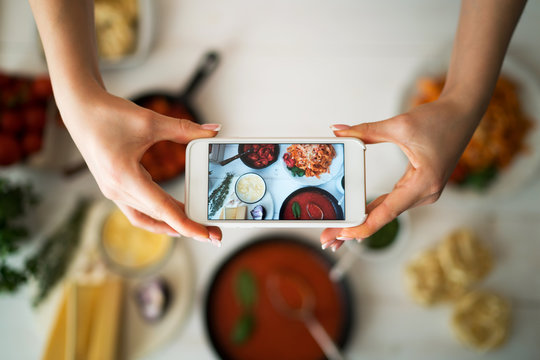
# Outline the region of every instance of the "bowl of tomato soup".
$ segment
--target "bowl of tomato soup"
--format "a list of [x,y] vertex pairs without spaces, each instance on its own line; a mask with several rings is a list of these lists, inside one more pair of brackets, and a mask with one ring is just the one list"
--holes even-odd
[[281,206],[279,220],[341,220],[344,218],[343,211],[336,198],[326,190],[313,186],[309,186],[294,191],[285,199]]
[[[254,241],[234,252],[216,269],[206,294],[205,305],[205,321],[208,338],[219,358],[236,360],[251,359],[265,360],[270,359],[325,359],[324,354],[307,329],[302,320],[281,311],[273,305],[268,282],[277,271],[302,279],[303,286],[309,287],[314,300],[312,312],[339,348],[344,348],[350,337],[354,316],[352,294],[346,279],[334,283],[329,277],[329,271],[333,264],[333,260],[318,248],[311,245],[304,240],[280,235],[270,235]],[[298,304],[298,296],[293,286],[282,288],[282,296],[292,303]]]

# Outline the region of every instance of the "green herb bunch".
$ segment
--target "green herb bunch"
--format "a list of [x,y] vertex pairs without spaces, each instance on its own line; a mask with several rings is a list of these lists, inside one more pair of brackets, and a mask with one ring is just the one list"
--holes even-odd
[[227,173],[225,178],[219,186],[210,194],[209,199],[209,216],[214,216],[217,211],[222,207],[226,197],[229,192],[230,185],[234,174],[232,173]]
[[25,260],[25,265],[21,268],[16,268],[7,263],[8,257],[16,253],[20,247],[28,239],[29,231],[21,224],[31,205],[37,204],[37,197],[33,192],[30,185],[20,185],[14,184],[0,177],[0,293],[7,292],[14,292],[31,278],[37,279],[38,290],[34,300],[34,304],[39,304],[64,275],[78,244],[80,236],[80,230],[89,204],[88,201],[81,201],[65,223],[61,224],[51,235],[44,239],[38,250]]
[[33,192],[30,185],[20,185],[14,184],[5,179],[0,178],[0,292],[14,292],[23,284],[27,281],[28,277],[25,269],[20,269],[10,266],[7,262],[8,257],[18,251],[20,247],[28,238],[28,229],[21,223],[30,206],[37,202],[37,197]]

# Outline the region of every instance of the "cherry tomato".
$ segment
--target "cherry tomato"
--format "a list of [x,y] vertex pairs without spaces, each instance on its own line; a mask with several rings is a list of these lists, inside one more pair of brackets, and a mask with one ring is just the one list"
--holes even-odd
[[41,76],[43,77],[38,77],[33,80],[31,84],[30,91],[33,97],[43,100],[47,100],[53,96],[53,92],[52,85],[50,79],[46,76]]
[[23,150],[26,155],[32,154],[37,152],[41,149],[42,145],[42,135],[37,133],[28,133],[23,137],[22,142],[22,146]]
[[22,156],[22,152],[19,144],[14,137],[6,134],[0,134],[0,165],[10,165],[20,160]]
[[8,109],[1,114],[0,117],[1,128],[3,132],[12,134],[16,134],[22,131],[24,127],[24,120],[20,111],[13,109]]
[[24,108],[23,113],[24,118],[25,122],[25,129],[32,132],[38,132],[42,131],[45,125],[46,119],[46,114],[44,106],[35,105],[31,105]]

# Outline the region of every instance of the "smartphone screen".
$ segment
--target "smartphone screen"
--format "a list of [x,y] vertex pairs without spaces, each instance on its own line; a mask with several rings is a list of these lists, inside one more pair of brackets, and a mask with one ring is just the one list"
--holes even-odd
[[208,180],[208,220],[297,220],[308,221],[345,220],[345,192],[344,143],[319,143],[295,144],[291,143],[267,144],[214,143],[209,145]]

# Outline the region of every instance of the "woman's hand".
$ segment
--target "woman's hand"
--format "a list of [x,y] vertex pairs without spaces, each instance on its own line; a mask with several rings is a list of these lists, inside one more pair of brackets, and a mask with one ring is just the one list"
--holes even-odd
[[359,138],[367,144],[374,144],[384,142],[392,142],[399,146],[410,162],[403,176],[396,184],[391,192],[378,197],[367,206],[368,217],[364,223],[357,227],[338,229],[340,228],[327,229],[320,235],[323,248],[331,247],[334,251],[342,245],[343,241],[355,239],[360,240],[370,236],[403,212],[416,206],[434,203],[440,196],[444,187],[471,137],[481,117],[481,113],[468,108],[450,96],[445,96],[434,102],[419,106],[406,113],[383,121],[361,124],[350,127],[346,125],[336,125],[332,127],[336,136]]
[[142,156],[150,146],[159,141],[170,140],[179,143],[186,143],[197,138],[214,137],[221,126],[213,124],[200,125],[190,121],[168,117],[138,106],[127,100],[112,95],[97,85],[93,90],[85,92],[84,99],[64,94],[57,96],[60,111],[68,129],[104,195],[115,202],[133,224],[153,232],[193,237],[201,241],[211,241],[215,246],[220,246],[221,232],[217,227],[206,227],[192,221],[185,216],[183,204],[177,201],[156,184],[140,162]]

